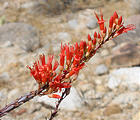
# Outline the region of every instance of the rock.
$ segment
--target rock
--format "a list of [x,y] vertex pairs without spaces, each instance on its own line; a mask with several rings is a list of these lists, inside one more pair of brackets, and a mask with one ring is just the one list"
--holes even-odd
[[5,48],[13,46],[14,45],[10,42],[12,41],[6,41],[4,44],[0,45],[1,48]]
[[[127,18],[126,24],[134,24],[136,26],[136,30],[133,30],[137,32],[132,32],[134,34],[138,33],[137,34],[139,37],[140,35],[139,36],[138,32],[140,28],[140,14],[136,14],[138,15],[133,15]],[[128,32],[128,34],[129,34],[129,33]]]
[[140,120],[140,111],[138,111],[132,118],[132,120]]
[[137,106],[135,104],[137,100],[139,100],[140,95],[139,94],[138,92],[126,92],[124,93],[123,93],[117,96],[112,100],[111,104],[125,104],[123,105],[131,104],[135,106],[136,108]]
[[87,29],[87,28],[90,29],[94,29],[98,26],[97,21],[93,15],[93,12],[95,11],[88,9],[85,10],[80,12],[79,12],[77,16],[76,17],[77,22],[78,20],[78,24],[77,28],[78,30]]
[[86,26],[87,26],[87,28],[91,29],[95,29],[97,26],[98,25],[96,19],[93,17],[89,17],[89,20]]
[[11,101],[12,101],[16,99],[21,96],[21,93],[18,88],[16,88],[14,89],[9,92],[8,93],[8,100]]
[[59,40],[66,41],[70,41],[71,39],[71,37],[69,33],[65,32],[61,32],[57,34],[57,39]]
[[5,72],[1,74],[0,75],[0,81],[8,82],[10,78],[9,74],[7,73],[9,72]]
[[78,27],[78,23],[76,19],[75,19],[68,21],[68,24],[71,29],[76,29]]
[[90,90],[92,89],[89,90],[84,93],[85,98],[87,99],[91,99],[95,98],[94,94],[95,96],[95,90],[94,89]]
[[96,92],[106,93],[108,89],[103,85],[97,85],[96,88]]
[[128,5],[129,3],[129,5],[131,9],[130,10],[134,13],[140,13],[140,1],[138,0],[125,0]]
[[102,64],[98,66],[97,66],[95,71],[96,75],[102,75],[108,72],[108,67],[107,69],[106,65]]
[[0,91],[0,106],[4,106],[5,102],[7,99],[7,94],[8,92],[6,88],[2,89]]
[[109,66],[113,68],[118,67],[122,67],[135,66],[140,64],[140,59],[136,56],[140,56],[140,48],[138,44],[132,42],[130,43],[123,43],[119,45],[112,50],[111,55],[105,58],[105,63]]
[[40,46],[40,43],[38,33],[36,29],[30,25],[23,23],[7,23],[9,24],[4,24],[4,25],[0,27],[0,43],[3,44],[8,41],[9,41],[13,44],[28,52],[28,51],[32,51],[36,49]]
[[5,9],[9,7],[9,3],[8,2],[4,2],[3,7]]
[[119,86],[124,86],[128,87],[129,90],[133,89],[131,87],[134,83],[134,85],[138,85],[140,88],[140,67],[134,67],[132,68],[122,68],[114,70],[109,74],[109,79],[107,85],[110,89],[113,89]]
[[[69,95],[64,99],[60,105],[60,109],[71,110],[77,110],[79,108],[83,107],[84,101],[83,100],[79,95],[75,88],[72,87]],[[55,107],[57,100],[58,99],[50,98],[47,96],[41,96],[43,97],[38,97],[37,100],[37,102],[47,104],[45,105]],[[58,94],[60,94],[59,92]]]
[[41,46],[42,44],[45,48],[49,49],[47,48],[53,48],[50,50],[53,50],[53,52],[58,52],[59,51],[61,46],[61,41],[63,44],[68,43],[72,40],[70,39],[72,39],[70,34],[66,32],[60,32],[58,33],[54,33],[46,36],[46,38],[45,36],[41,42]]
[[30,2],[26,2],[21,5],[21,8],[27,9],[28,8],[33,8],[37,6],[38,4],[39,6],[39,2],[37,1],[28,1]]
[[71,40],[72,39],[70,34],[66,32],[61,32],[59,33],[58,33],[56,37],[56,41],[53,41],[52,44],[54,53],[55,52],[60,50],[61,42],[64,44],[67,43],[69,43]]
[[46,1],[47,0],[40,0],[36,1],[32,0],[30,1],[28,1],[21,5],[21,8],[26,9],[27,13],[31,14],[32,15],[41,15],[52,14],[53,11],[52,10],[49,14],[49,9],[53,9],[50,7],[53,7],[49,5]]
[[109,51],[107,49],[103,49],[100,54],[102,55],[100,56],[105,56],[109,55]]
[[104,111],[104,114],[105,116],[109,116],[115,114],[121,113],[122,111],[121,107],[117,104],[113,104],[108,106],[107,106]]

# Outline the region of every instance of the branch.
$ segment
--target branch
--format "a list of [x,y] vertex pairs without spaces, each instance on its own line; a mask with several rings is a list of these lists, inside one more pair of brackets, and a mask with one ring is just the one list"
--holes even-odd
[[52,120],[56,115],[58,111],[59,106],[63,99],[68,95],[69,95],[70,91],[70,88],[65,88],[65,91],[63,92],[61,97],[56,105],[56,106],[53,112],[52,112],[50,117],[49,120]]
[[37,90],[33,91],[32,91],[29,93],[25,95],[20,97],[20,98],[17,99],[13,102],[7,105],[2,109],[0,109],[0,118],[4,116],[11,111],[25,103],[29,101],[35,97],[36,96],[40,94],[44,89],[48,87],[47,85],[45,86],[44,86],[41,88]]

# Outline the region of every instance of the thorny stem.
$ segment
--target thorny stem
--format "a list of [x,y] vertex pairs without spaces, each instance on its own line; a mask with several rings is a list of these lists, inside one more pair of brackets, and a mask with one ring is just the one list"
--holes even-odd
[[53,112],[52,112],[50,117],[49,120],[52,120],[57,114],[59,106],[63,99],[68,95],[69,95],[70,89],[71,88],[65,88],[65,91],[63,92],[61,97],[57,103],[55,108]]
[[17,99],[13,102],[7,105],[2,109],[0,111],[0,119],[2,117],[11,111],[25,103],[32,99],[36,96],[40,94],[43,90],[48,88],[48,85],[46,85],[41,88],[37,90],[33,91],[32,91],[29,93],[25,95],[20,97],[20,98]]

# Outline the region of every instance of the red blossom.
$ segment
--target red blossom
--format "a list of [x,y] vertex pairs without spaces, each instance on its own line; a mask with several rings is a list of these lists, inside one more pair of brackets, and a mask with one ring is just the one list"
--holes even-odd
[[96,39],[95,37],[92,41],[93,45],[96,45]]
[[53,70],[54,72],[57,68],[59,64],[58,61],[55,61],[53,68]]
[[122,26],[119,31],[116,32],[115,37],[123,33],[125,33],[136,28],[133,24],[128,24],[130,25],[124,26],[122,24]]
[[67,64],[68,66],[70,64],[71,60],[71,56],[69,48],[69,46],[65,45],[66,51]]
[[118,25],[121,25],[122,21],[122,17],[121,15],[118,21]]
[[105,21],[103,19],[103,15],[101,11],[100,10],[101,18],[100,20],[98,16],[96,13],[97,12],[94,12],[96,17],[98,21],[98,23],[100,27],[101,32],[103,29],[104,31],[104,23]]
[[80,64],[76,67],[75,67],[71,70],[67,76],[67,78],[68,78],[75,74],[78,74],[80,69],[82,69],[84,67],[85,63],[81,63],[83,64]]
[[60,98],[62,97],[59,95],[55,94],[51,94],[49,95],[48,96],[48,97],[53,98],[61,99]]
[[91,41],[91,37],[88,33],[88,41]]
[[94,38],[97,38],[97,32],[94,32]]
[[113,21],[116,25],[117,24],[116,21],[118,19],[118,15],[116,11],[115,11],[113,15]]
[[109,28],[112,28],[113,26],[113,17],[112,15],[109,21]]

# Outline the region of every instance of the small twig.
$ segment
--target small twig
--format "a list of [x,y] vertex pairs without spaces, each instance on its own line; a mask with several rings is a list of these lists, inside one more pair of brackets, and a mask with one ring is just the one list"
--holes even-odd
[[65,88],[65,91],[63,92],[61,97],[57,103],[55,108],[53,112],[52,112],[50,117],[49,120],[52,120],[56,115],[58,111],[59,106],[63,99],[68,95],[69,95],[70,89],[71,88]]

